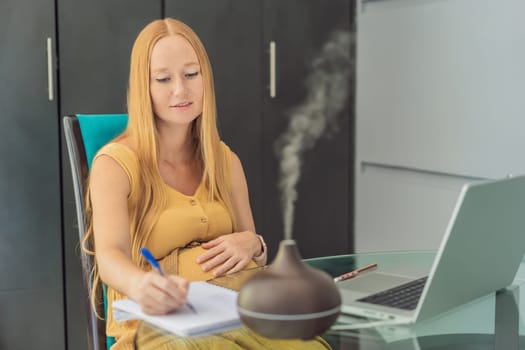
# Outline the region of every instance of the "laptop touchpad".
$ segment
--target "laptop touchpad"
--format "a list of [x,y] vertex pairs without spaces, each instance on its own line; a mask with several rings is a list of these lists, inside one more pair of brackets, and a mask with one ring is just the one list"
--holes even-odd
[[414,280],[414,278],[377,272],[372,272],[346,281],[338,282],[338,287],[343,290],[347,290],[366,294],[370,294],[385,290]]

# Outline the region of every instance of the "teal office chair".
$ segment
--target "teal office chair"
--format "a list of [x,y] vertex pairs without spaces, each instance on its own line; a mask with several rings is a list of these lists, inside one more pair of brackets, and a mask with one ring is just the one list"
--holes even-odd
[[[65,116],[63,120],[64,130],[68,153],[72,172],[78,227],[79,240],[82,241],[86,230],[85,211],[85,194],[89,172],[93,158],[99,149],[123,131],[127,124],[127,114],[80,115]],[[86,302],[86,308],[88,320],[88,341],[90,350],[100,350],[109,349],[115,342],[114,337],[106,337],[105,320],[98,319],[88,298]],[[81,249],[81,260],[84,285],[87,295],[91,295],[92,286],[90,276],[93,265],[93,258]],[[97,314],[106,316],[107,311],[106,300],[106,286],[96,295],[97,305]]]

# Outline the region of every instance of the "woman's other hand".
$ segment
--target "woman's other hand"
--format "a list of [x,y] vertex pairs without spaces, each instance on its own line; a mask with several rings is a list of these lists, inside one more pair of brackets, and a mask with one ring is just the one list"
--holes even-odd
[[226,274],[230,274],[240,271],[249,264],[253,257],[259,254],[261,250],[261,244],[259,239],[256,234],[250,231],[236,232],[224,235],[203,244],[201,246],[208,251],[197,258],[197,263],[201,264],[204,272],[214,269],[213,274],[216,277]]
[[129,296],[134,300],[140,304],[142,311],[148,314],[167,314],[173,312],[178,309],[186,303],[189,284],[187,280],[179,276],[173,275],[161,275],[155,271],[149,271],[141,275],[138,280],[134,283],[134,287]]

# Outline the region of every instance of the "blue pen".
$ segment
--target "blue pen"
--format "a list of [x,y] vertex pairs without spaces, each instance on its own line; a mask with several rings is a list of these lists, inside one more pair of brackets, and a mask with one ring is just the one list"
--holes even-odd
[[144,257],[150,264],[150,265],[158,271],[160,275],[164,276],[164,274],[159,264],[155,258],[153,256],[150,251],[146,248],[142,248],[141,251],[141,253]]
[[[148,249],[144,247],[145,248],[141,248],[141,253],[144,257],[152,266],[154,268],[158,271],[160,275],[164,276],[164,274],[159,264]],[[197,312],[194,306],[188,302],[186,304],[187,306],[192,312],[197,313]]]

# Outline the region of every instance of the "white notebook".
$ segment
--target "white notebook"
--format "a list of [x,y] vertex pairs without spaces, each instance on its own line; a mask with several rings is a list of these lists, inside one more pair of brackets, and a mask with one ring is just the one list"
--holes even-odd
[[238,292],[222,287],[203,282],[191,282],[188,294],[188,301],[195,309],[196,313],[186,306],[169,315],[149,315],[142,312],[138,303],[129,299],[118,300],[113,303],[113,313],[115,320],[120,321],[135,319],[140,319],[167,331],[183,337],[192,337],[215,333],[239,327],[241,323],[237,309],[236,303]]

